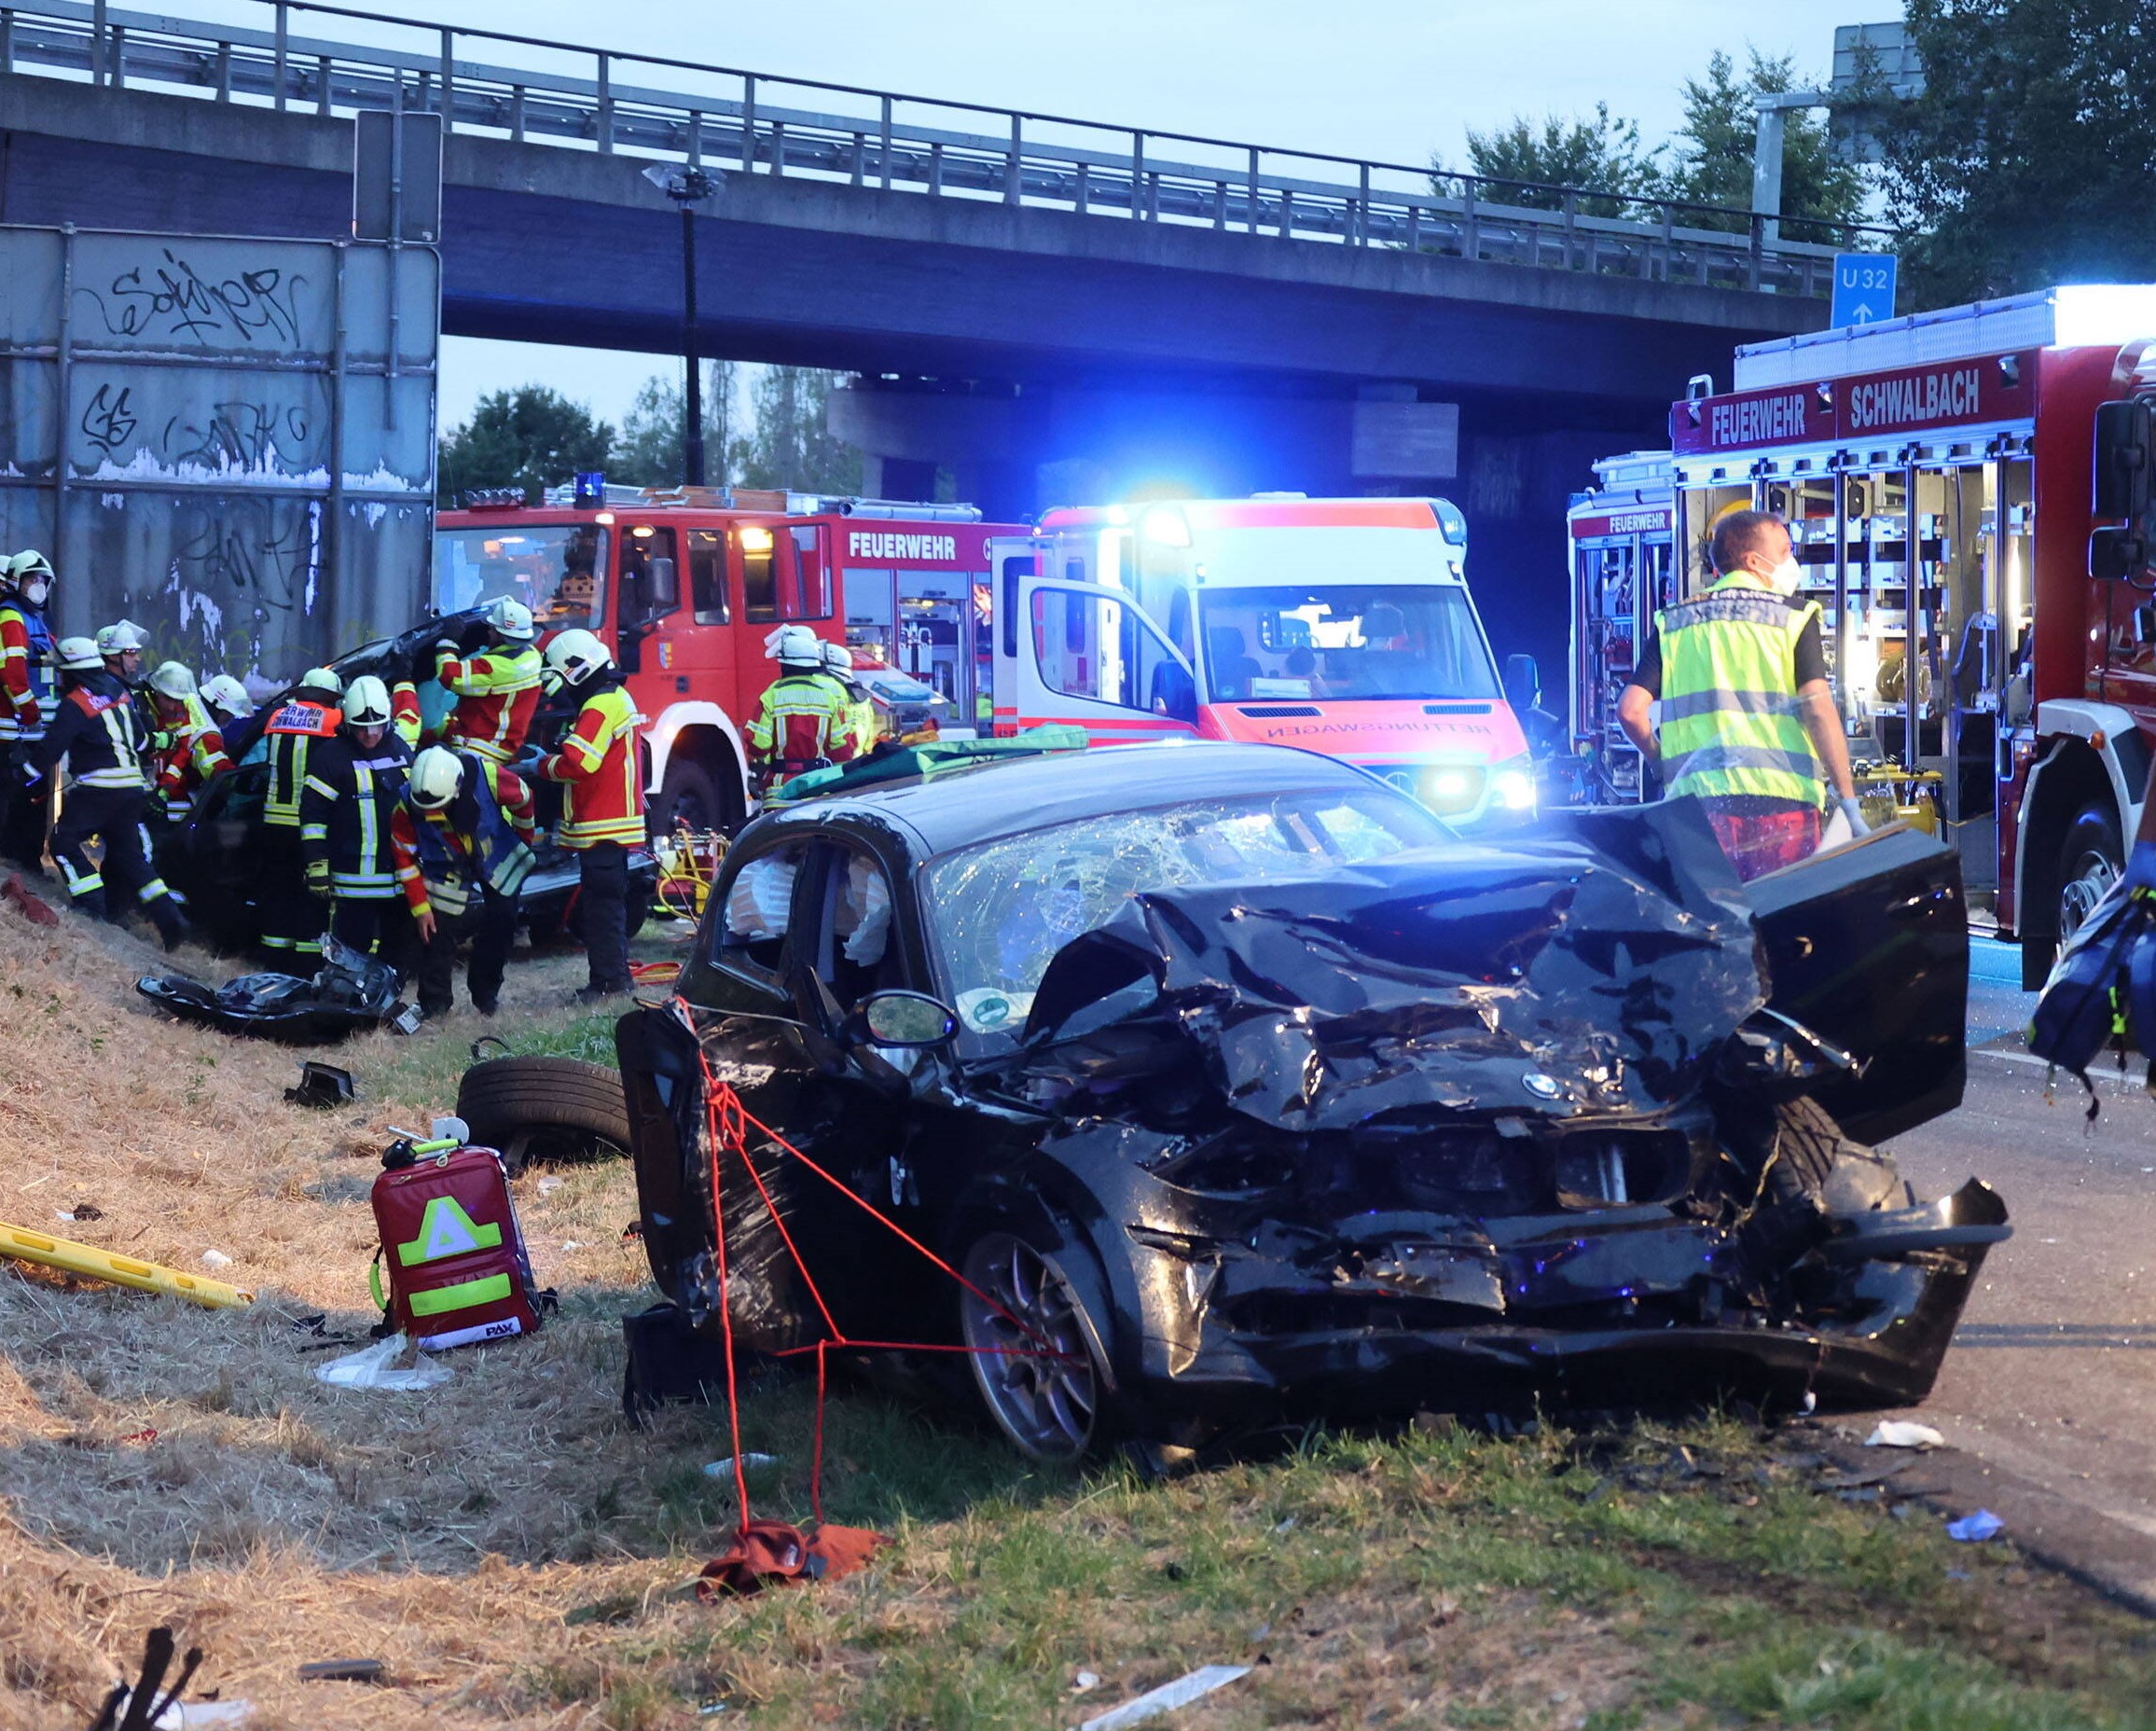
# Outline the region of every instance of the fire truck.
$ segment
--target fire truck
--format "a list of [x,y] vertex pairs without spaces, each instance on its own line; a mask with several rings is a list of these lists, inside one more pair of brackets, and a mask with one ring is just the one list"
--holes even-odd
[[[1451,502],[1424,498],[1315,499],[1293,493],[1235,500],[1178,500],[1049,511],[1030,537],[994,543],[994,728],[1002,736],[1048,722],[1082,725],[1096,744],[1193,736],[1289,745],[1344,758],[1376,773],[1449,820],[1469,826],[1530,819],[1537,802],[1534,769],[1521,725],[1499,675],[1465,577],[1467,523]],[[1532,689],[1532,663],[1521,656],[1513,685]]]
[[1672,560],[1674,507],[1669,452],[1630,452],[1595,463],[1596,486],[1572,497],[1568,514],[1570,581],[1570,733],[1589,803],[1635,801],[1642,797],[1644,781],[1639,754],[1619,724],[1616,706],[1652,626],[1655,612],[1674,601]]
[[551,490],[541,505],[481,499],[437,516],[433,605],[449,614],[508,595],[530,606],[543,636],[572,627],[596,630],[629,674],[628,688],[650,724],[646,737],[655,827],[737,828],[750,801],[744,729],[777,671],[765,642],[781,624],[801,622],[850,650],[857,677],[885,707],[925,709],[946,732],[972,736],[988,676],[989,540],[1025,528],[983,523],[976,508],[735,489],[640,490],[600,483],[583,491]]
[[[1740,348],[1729,392],[1696,377],[1670,413],[1672,592],[1688,597],[1712,582],[1704,553],[1715,517],[1734,505],[1772,509],[1788,518],[1807,595],[1821,604],[1831,673],[1855,755],[1935,780],[1949,834],[1959,842],[1970,888],[1994,890],[2000,935],[2021,939],[2025,985],[2040,985],[2057,948],[2119,874],[2138,816],[2156,723],[2156,527],[2149,505],[2156,422],[2156,286],[2080,284]],[[1610,672],[1590,663],[1596,633],[1618,634],[1582,603],[1574,699],[1582,727],[1598,715]],[[1625,619],[1630,648],[1650,613],[1636,591]]]

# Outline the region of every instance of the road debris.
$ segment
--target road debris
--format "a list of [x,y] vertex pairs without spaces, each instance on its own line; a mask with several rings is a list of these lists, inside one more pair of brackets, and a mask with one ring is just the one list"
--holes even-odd
[[1970,1515],[1947,1523],[1946,1531],[1950,1539],[1965,1543],[1982,1543],[1996,1537],[2005,1530],[2005,1522],[1990,1511],[1980,1509]]
[[1865,1440],[1864,1447],[1926,1449],[1945,1447],[1945,1439],[1942,1432],[1919,1422],[1901,1420],[1883,1420]]
[[395,1363],[408,1345],[400,1332],[363,1350],[320,1364],[316,1370],[317,1380],[339,1387],[419,1392],[449,1380],[452,1373],[448,1365],[435,1358],[423,1357],[407,1367]]
[[1124,1727],[1137,1725],[1204,1696],[1251,1673],[1251,1666],[1206,1666],[1082,1724],[1079,1731],[1123,1731]]
[[[774,1468],[780,1464],[779,1457],[766,1453],[747,1452],[739,1457],[739,1465],[744,1472],[755,1472]],[[730,1456],[705,1464],[701,1470],[705,1475],[715,1479],[730,1477],[735,1474],[737,1458]]]

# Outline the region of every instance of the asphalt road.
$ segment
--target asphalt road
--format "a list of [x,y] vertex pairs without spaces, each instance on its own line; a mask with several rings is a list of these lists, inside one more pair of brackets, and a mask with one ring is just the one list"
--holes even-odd
[[2053,1498],[2061,1513],[2084,1516],[2127,1587],[2156,1599],[2156,1101],[2142,1089],[2137,1058],[2124,1079],[2108,1068],[2098,1082],[2099,1116],[2086,1119],[2087,1096],[2070,1077],[2048,1087],[2046,1068],[2023,1051],[2020,1032],[2035,997],[2018,990],[2018,954],[2009,947],[1982,939],[1973,943],[1969,1090],[1960,1110],[1887,1144],[1921,1195],[1951,1191],[1973,1172],[1999,1189],[2011,1210],[2015,1237],[1991,1255],[1930,1400],[1916,1417],[1942,1431],[1950,1444]]

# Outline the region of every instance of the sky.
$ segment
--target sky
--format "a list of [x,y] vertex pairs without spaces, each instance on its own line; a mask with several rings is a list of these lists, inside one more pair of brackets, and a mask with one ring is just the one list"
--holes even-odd
[[[1464,164],[1466,131],[1501,125],[1516,115],[1591,113],[1597,101],[1637,121],[1652,145],[1681,121],[1681,86],[1718,49],[1794,55],[1799,77],[1826,77],[1835,26],[1898,16],[1895,0],[1778,0],[1773,7],[1726,0],[1122,0],[1053,6],[982,0],[817,0],[808,6],[712,4],[710,0],[613,0],[603,8],[557,0],[429,0],[428,29],[380,33],[347,20],[294,14],[293,32],[439,52],[431,26],[445,23],[734,67],[1140,127],[1418,165],[1433,153]],[[439,411],[445,428],[464,417],[483,393],[542,378],[617,424],[647,375],[668,367],[664,358],[448,339],[444,352]],[[247,0],[189,0],[187,14],[267,29],[268,7]],[[460,43],[459,58],[569,69],[539,49]],[[381,12],[419,16],[415,0],[382,0]],[[808,108],[804,92],[768,99]]]

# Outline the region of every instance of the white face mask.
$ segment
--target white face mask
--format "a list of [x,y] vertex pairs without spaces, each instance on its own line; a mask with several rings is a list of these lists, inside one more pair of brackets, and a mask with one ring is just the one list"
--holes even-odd
[[21,591],[23,600],[31,605],[40,607],[46,602],[49,590],[48,581],[40,577],[32,579],[23,585]]
[[1767,575],[1765,581],[1779,594],[1786,597],[1795,594],[1801,584],[1803,576],[1802,568],[1791,554],[1781,561]]

